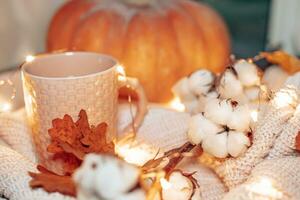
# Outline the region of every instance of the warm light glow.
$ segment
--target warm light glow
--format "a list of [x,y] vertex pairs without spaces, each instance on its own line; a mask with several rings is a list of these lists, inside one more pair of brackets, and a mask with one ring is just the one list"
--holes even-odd
[[123,66],[119,65],[118,65],[116,69],[119,75],[118,78],[119,81],[124,82],[126,81],[126,74]]
[[180,97],[176,97],[168,103],[167,104],[166,106],[175,110],[180,111],[178,112],[183,112],[185,109],[185,107],[183,103],[182,104],[179,98]]
[[0,112],[7,112],[11,111],[12,107],[11,103],[1,103],[0,106]]
[[126,76],[126,74],[123,66],[119,65],[117,67],[117,72],[121,75]]
[[131,142],[133,141],[125,143],[120,142],[116,144],[115,149],[116,153],[126,161],[126,162],[140,166],[141,166],[147,162],[149,160],[154,158],[156,154],[157,150],[156,153],[149,145],[143,144],[136,144],[136,142]]
[[294,89],[290,88],[286,89],[283,89],[276,93],[274,99],[275,104],[278,108],[282,108],[288,106],[292,106],[297,103],[297,95]]
[[166,190],[170,188],[171,188],[172,184],[171,186],[171,183],[164,178],[161,178],[160,181],[161,187],[165,190]]
[[74,53],[72,52],[66,52],[65,55],[70,56],[74,55]]
[[272,180],[271,180],[267,177],[260,177],[257,182],[251,183],[248,187],[247,185],[247,189],[256,194],[268,197],[277,198],[281,198],[283,194],[279,191],[273,186]]
[[256,110],[251,111],[251,114],[250,114],[253,122],[257,122],[258,118],[258,111]]
[[26,62],[31,62],[36,58],[32,55],[30,55],[26,56],[26,60],[25,58]]

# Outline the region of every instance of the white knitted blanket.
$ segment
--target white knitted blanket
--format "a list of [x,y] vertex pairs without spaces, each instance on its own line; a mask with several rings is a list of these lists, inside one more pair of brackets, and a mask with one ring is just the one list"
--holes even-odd
[[[41,189],[33,190],[28,185],[30,178],[27,173],[29,171],[36,171],[37,160],[34,148],[31,141],[30,130],[26,125],[24,111],[22,110],[11,114],[4,114],[0,115],[0,200],[5,197],[6,199],[15,200],[70,200],[75,199],[56,193],[48,194]],[[218,200],[223,199],[226,193],[225,199],[243,199],[247,200],[256,199],[252,194],[247,193],[247,184],[261,175],[270,176],[280,190],[283,191],[282,199],[300,199],[299,189],[300,187],[300,170],[299,158],[295,157],[283,158],[279,161],[277,155],[270,154],[271,157],[262,162],[250,172],[247,172],[246,182],[235,187],[228,193],[226,187],[214,172],[210,169],[198,163],[189,163],[183,164],[184,170],[192,172],[197,171],[195,176],[199,183],[201,199],[206,200]],[[170,110],[155,107],[150,109],[145,119],[143,124],[139,130],[137,139],[151,145],[164,151],[180,146],[187,141],[186,134],[188,127],[189,114],[184,113],[180,113]],[[118,129],[121,130],[131,119],[128,105],[122,104],[119,108],[119,118]],[[294,120],[290,122],[296,129],[300,125],[294,125]],[[241,190],[245,196],[239,197]],[[280,173],[277,177],[277,169]],[[276,125],[273,130],[277,130]],[[283,147],[279,146],[277,148],[281,149]],[[283,140],[279,137],[278,140]]]

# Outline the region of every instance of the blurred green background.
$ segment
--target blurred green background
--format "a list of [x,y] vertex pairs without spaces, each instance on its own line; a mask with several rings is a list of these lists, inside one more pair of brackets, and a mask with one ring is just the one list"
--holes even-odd
[[223,18],[228,26],[230,32],[232,43],[232,50],[234,54],[238,57],[251,57],[257,55],[258,52],[265,50],[267,35],[269,14],[270,10],[270,6],[271,0],[198,0],[198,1],[207,3],[212,7],[216,9]]

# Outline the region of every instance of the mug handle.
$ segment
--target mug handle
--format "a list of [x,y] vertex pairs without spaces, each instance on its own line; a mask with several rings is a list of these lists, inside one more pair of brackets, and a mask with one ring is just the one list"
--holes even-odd
[[[131,123],[125,127],[122,131],[122,134],[132,132],[138,129],[141,125],[148,110],[147,109],[147,105],[148,103],[146,95],[144,90],[142,86],[139,82],[137,78],[125,77],[123,78],[125,79],[118,79],[119,83],[119,94],[121,89],[121,88],[126,87],[126,89],[135,92],[137,95],[137,109],[136,114],[133,119],[133,123]],[[129,94],[130,96],[130,91]]]

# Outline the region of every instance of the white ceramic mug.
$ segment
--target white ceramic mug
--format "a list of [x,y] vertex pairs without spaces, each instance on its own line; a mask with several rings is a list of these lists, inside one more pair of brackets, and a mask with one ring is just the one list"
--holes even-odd
[[[86,110],[90,124],[95,125],[105,121],[108,125],[107,136],[108,141],[114,139],[116,135],[118,98],[119,90],[121,87],[126,85],[136,92],[138,97],[138,109],[137,114],[134,119],[134,124],[139,127],[146,112],[147,102],[144,91],[136,79],[130,78],[119,80],[120,73],[117,71],[118,65],[117,61],[113,58],[109,56],[95,53],[85,52],[65,52],[59,53],[38,55],[28,62],[24,63],[21,68],[25,102],[28,120],[32,129],[33,136],[40,162],[49,168],[59,173],[61,171],[51,160],[51,155],[46,150],[50,140],[48,133],[48,129],[52,127],[52,120],[56,118],[62,118],[65,114],[69,114],[75,121],[78,117],[78,113],[82,109]],[[126,129],[128,131],[129,125]]]

